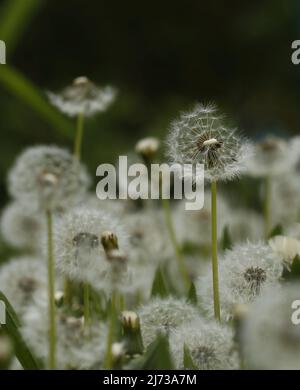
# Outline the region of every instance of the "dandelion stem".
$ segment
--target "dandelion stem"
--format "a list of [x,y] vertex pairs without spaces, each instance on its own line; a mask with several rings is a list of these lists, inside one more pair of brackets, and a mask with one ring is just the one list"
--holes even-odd
[[211,183],[211,221],[212,243],[212,268],[213,284],[214,306],[214,314],[216,319],[220,321],[220,308],[219,287],[218,266],[217,231],[217,184],[214,180]]
[[83,292],[84,310],[84,325],[86,329],[89,327],[90,321],[90,288],[88,283],[84,283],[83,286]]
[[265,239],[267,240],[269,236],[271,228],[271,179],[268,175],[264,180],[264,206],[263,204],[264,212],[265,234]]
[[175,230],[173,224],[169,200],[167,199],[162,198],[162,202],[165,213],[165,215],[166,223],[170,239],[172,243],[176,256],[178,264],[178,268],[183,280],[184,284],[184,285],[188,290],[190,283],[189,277],[185,267],[184,258],[179,244],[176,237]]
[[72,304],[73,286],[73,284],[71,280],[67,277],[65,277],[64,282],[64,301],[67,306],[71,306]]
[[112,347],[114,339],[117,315],[116,312],[117,292],[115,291],[112,293],[111,300],[110,322],[107,340],[107,345],[106,354],[104,362],[104,369],[112,369],[113,360],[112,351]]
[[49,345],[48,366],[50,370],[56,369],[56,333],[55,302],[55,296],[54,298],[55,290],[55,275],[54,264],[53,251],[52,220],[52,213],[48,210],[46,214],[47,218],[48,252],[48,307],[49,329]]
[[74,154],[80,161],[81,155],[82,141],[83,137],[84,125],[84,115],[83,113],[79,113],[77,119],[77,127],[75,140],[74,147]]

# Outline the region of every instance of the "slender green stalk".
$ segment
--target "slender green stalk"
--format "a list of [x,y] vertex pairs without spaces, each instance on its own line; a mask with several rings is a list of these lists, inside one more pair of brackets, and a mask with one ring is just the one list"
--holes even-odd
[[83,113],[79,113],[77,119],[77,124],[76,135],[74,145],[74,154],[80,161],[81,155],[82,141],[83,137],[84,125],[84,115]]
[[55,274],[53,252],[53,248],[52,215],[50,211],[47,211],[46,215],[47,217],[48,253],[48,307],[49,329],[49,345],[48,366],[50,370],[56,369],[56,331],[55,298]]
[[64,303],[68,306],[70,307],[72,304],[73,286],[73,284],[71,280],[67,277],[65,277],[64,280]]
[[90,321],[90,288],[88,283],[84,283],[83,286],[83,292],[84,310],[84,325],[86,329],[89,327]]
[[111,302],[110,323],[108,335],[107,340],[107,344],[106,355],[104,361],[104,369],[112,369],[113,361],[112,350],[112,346],[114,341],[114,337],[116,324],[117,315],[116,312],[117,292],[115,291],[112,293]]
[[212,243],[212,266],[213,284],[214,306],[214,310],[215,318],[220,321],[220,307],[219,288],[218,265],[218,258],[217,235],[217,184],[214,180],[211,183],[211,221]]
[[263,207],[264,211],[265,234],[265,239],[267,240],[269,236],[271,229],[271,178],[267,176],[264,180],[264,203]]
[[185,286],[188,290],[190,284],[190,280],[187,272],[185,266],[183,254],[179,244],[178,243],[175,232],[173,224],[171,212],[170,207],[169,200],[167,199],[162,198],[162,203],[165,213],[165,215],[166,223],[169,235],[170,238],[174,249],[178,264],[178,268],[183,280]]

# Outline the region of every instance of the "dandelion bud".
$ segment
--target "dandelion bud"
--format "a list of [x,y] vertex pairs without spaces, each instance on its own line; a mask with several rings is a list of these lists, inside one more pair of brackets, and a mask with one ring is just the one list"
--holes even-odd
[[11,340],[8,336],[4,334],[0,334],[0,370],[8,369],[13,357],[13,345]]
[[123,364],[125,352],[124,348],[124,344],[119,342],[114,342],[116,343],[113,343],[111,348],[112,358],[112,365],[113,369],[121,369]]
[[116,235],[113,232],[107,231],[103,233],[101,237],[101,242],[103,246],[106,253],[119,248],[118,245],[118,239]]
[[88,84],[90,82],[89,79],[85,76],[80,76],[78,77],[73,80],[73,85],[76,86],[80,86]]
[[64,301],[64,293],[62,291],[58,291],[55,293],[54,300],[55,298],[55,303],[57,307],[61,307],[63,305]]
[[123,327],[125,343],[126,353],[130,355],[141,354],[144,348],[142,338],[140,325],[140,321],[138,316],[135,312],[129,311],[124,311],[121,315],[121,322]]
[[152,137],[147,137],[149,138],[140,139],[142,140],[138,141],[135,147],[136,152],[146,159],[152,159],[158,150],[160,145],[160,141],[156,138]]

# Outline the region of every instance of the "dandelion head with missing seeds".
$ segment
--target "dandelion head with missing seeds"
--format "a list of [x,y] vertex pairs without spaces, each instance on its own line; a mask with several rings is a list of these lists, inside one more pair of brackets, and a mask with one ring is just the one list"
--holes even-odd
[[[97,289],[106,288],[108,283],[111,282],[112,272],[116,271],[117,276],[122,277],[126,263],[125,258],[120,255],[115,257],[115,250],[126,252],[127,244],[127,236],[125,231],[116,217],[102,211],[83,207],[78,207],[63,215],[57,223],[54,232],[54,240],[55,244],[54,251],[58,269],[69,278],[89,283]],[[112,249],[110,252],[109,245]]]
[[82,114],[87,117],[95,115],[96,113],[105,111],[115,99],[117,93],[115,89],[109,86],[101,88],[97,86],[86,77],[82,76],[75,79],[71,85],[67,87],[61,92],[56,94],[57,93],[48,92],[48,96],[51,103],[55,106],[62,112],[72,117]]
[[252,149],[251,144],[239,136],[236,130],[226,127],[222,117],[214,105],[208,105],[196,104],[193,110],[182,114],[178,120],[174,121],[171,127],[167,141],[168,149],[168,156],[172,163],[187,164],[203,164],[206,179],[210,181],[225,181],[233,179],[243,171],[247,160],[251,155]]
[[35,146],[27,149],[20,155],[8,176],[9,188],[10,193],[16,200],[21,201],[41,211],[55,211],[67,209],[73,206],[80,200],[85,193],[90,183],[90,178],[85,169],[67,150],[54,146]]

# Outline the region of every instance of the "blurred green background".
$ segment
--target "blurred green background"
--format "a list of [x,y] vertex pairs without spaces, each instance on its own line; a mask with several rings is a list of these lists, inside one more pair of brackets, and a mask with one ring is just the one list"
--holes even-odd
[[254,0],[250,1],[216,0],[207,1],[195,0],[132,1],[72,0],[1,0],[0,5],[0,39],[5,41],[7,46],[7,65],[0,65],[1,144],[0,149],[0,205],[6,201],[6,173],[18,153],[26,146],[42,143],[55,143],[72,147],[73,122],[49,106],[44,96],[44,90],[60,90],[78,76],[85,75],[98,84],[111,84],[119,89],[118,100],[108,111],[89,120],[83,147],[83,158],[93,173],[100,162],[113,162],[119,154],[128,152],[139,138],[149,135],[164,137],[170,121],[182,110],[188,108],[195,100],[214,101],[221,106],[246,135],[257,137],[270,131],[282,134],[298,134],[300,119],[300,68],[291,63],[291,42],[300,38],[300,2],[296,0]]

